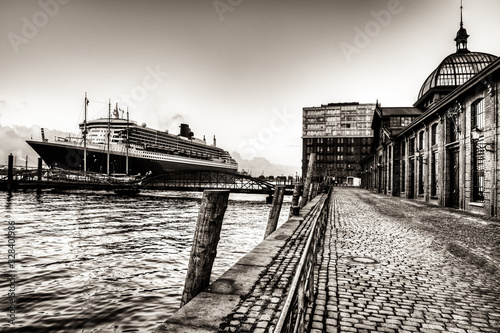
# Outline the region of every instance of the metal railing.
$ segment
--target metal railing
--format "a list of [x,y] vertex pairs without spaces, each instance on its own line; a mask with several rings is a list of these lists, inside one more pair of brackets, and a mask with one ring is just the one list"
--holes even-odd
[[137,182],[143,185],[147,185],[152,187],[156,186],[171,187],[181,187],[185,188],[194,187],[199,187],[219,189],[263,190],[261,191],[272,192],[276,186],[275,185],[267,181],[249,176],[231,172],[209,171],[199,171],[178,171],[146,178]]
[[276,333],[280,333],[297,332],[301,333],[306,331],[308,324],[306,316],[306,310],[308,306],[313,300],[315,293],[314,269],[320,242],[324,235],[324,232],[328,218],[331,189],[328,194],[322,194],[322,197],[315,206],[311,212],[306,218],[311,221],[303,221],[313,223],[308,235],[306,244],[297,268],[286,300],[274,331]]

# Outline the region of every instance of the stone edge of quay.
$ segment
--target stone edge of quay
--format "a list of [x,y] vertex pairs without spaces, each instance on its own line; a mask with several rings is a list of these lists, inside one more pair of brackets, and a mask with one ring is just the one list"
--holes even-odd
[[266,239],[260,243],[224,273],[208,287],[183,307],[178,310],[155,329],[155,333],[199,332],[203,333],[212,332],[218,332],[219,326],[238,304],[242,296],[248,294],[259,279],[261,273],[265,270],[288,240],[298,226],[322,196],[318,195],[301,209],[299,215],[291,217]]

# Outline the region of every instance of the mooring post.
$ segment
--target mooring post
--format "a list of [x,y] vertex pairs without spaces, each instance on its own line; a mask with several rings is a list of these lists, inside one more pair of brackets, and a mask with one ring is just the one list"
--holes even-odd
[[270,212],[264,238],[265,239],[276,230],[277,225],[282,205],[285,192],[286,186],[280,185],[276,186],[272,203],[271,211]]
[[7,189],[8,191],[12,191],[13,183],[13,156],[11,152],[8,157],[8,165],[7,184]]
[[300,208],[298,205],[299,203],[301,188],[301,184],[295,184],[293,192],[292,200],[290,208],[290,217],[298,215]]
[[269,194],[266,198],[266,202],[267,204],[271,204],[273,200],[273,195],[274,194],[270,193]]
[[216,256],[218,243],[222,226],[223,219],[227,206],[229,195],[229,190],[204,190],[196,225],[185,284],[181,302],[181,307],[183,306],[202,291],[209,285],[212,267]]
[[304,207],[308,200],[309,192],[315,165],[316,153],[311,153],[309,159],[309,161],[306,175],[306,179],[304,184],[304,188],[301,201],[300,204],[300,208]]
[[37,180],[40,181],[41,181],[42,177],[42,158],[39,157],[38,159],[37,176]]

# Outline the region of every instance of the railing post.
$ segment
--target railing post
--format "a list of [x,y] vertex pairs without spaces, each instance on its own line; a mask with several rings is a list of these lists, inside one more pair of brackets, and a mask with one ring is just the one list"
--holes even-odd
[[312,181],[312,175],[313,177],[315,163],[316,155],[315,153],[311,153],[309,159],[305,183],[304,184],[304,188],[301,202],[300,203],[300,208],[304,207],[308,200],[309,192],[310,185]]
[[264,238],[265,239],[276,230],[277,225],[282,205],[286,187],[282,185],[278,185],[280,186],[276,186],[272,203],[271,211],[270,212]]
[[216,256],[218,243],[222,226],[223,219],[227,206],[229,195],[229,190],[204,190],[194,235],[192,248],[181,303],[181,307],[183,306],[202,291],[209,285],[212,267]]
[[313,185],[313,189],[312,198],[316,197],[318,195],[319,189],[319,183],[314,183]]

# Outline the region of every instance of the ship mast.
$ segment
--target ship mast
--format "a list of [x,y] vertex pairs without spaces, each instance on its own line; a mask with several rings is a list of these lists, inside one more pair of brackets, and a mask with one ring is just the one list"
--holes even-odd
[[126,139],[126,172],[125,170],[126,175],[128,175],[129,167],[129,115],[128,106],[127,108],[127,122]]
[[109,100],[108,116],[108,120],[107,139],[107,174],[109,175],[111,174],[110,169],[110,128],[111,110],[111,101]]
[[87,166],[87,139],[86,141],[87,133],[87,104],[88,106],[87,92],[85,92],[84,112],[83,137],[84,149],[83,164],[83,168],[84,176],[86,176]]

